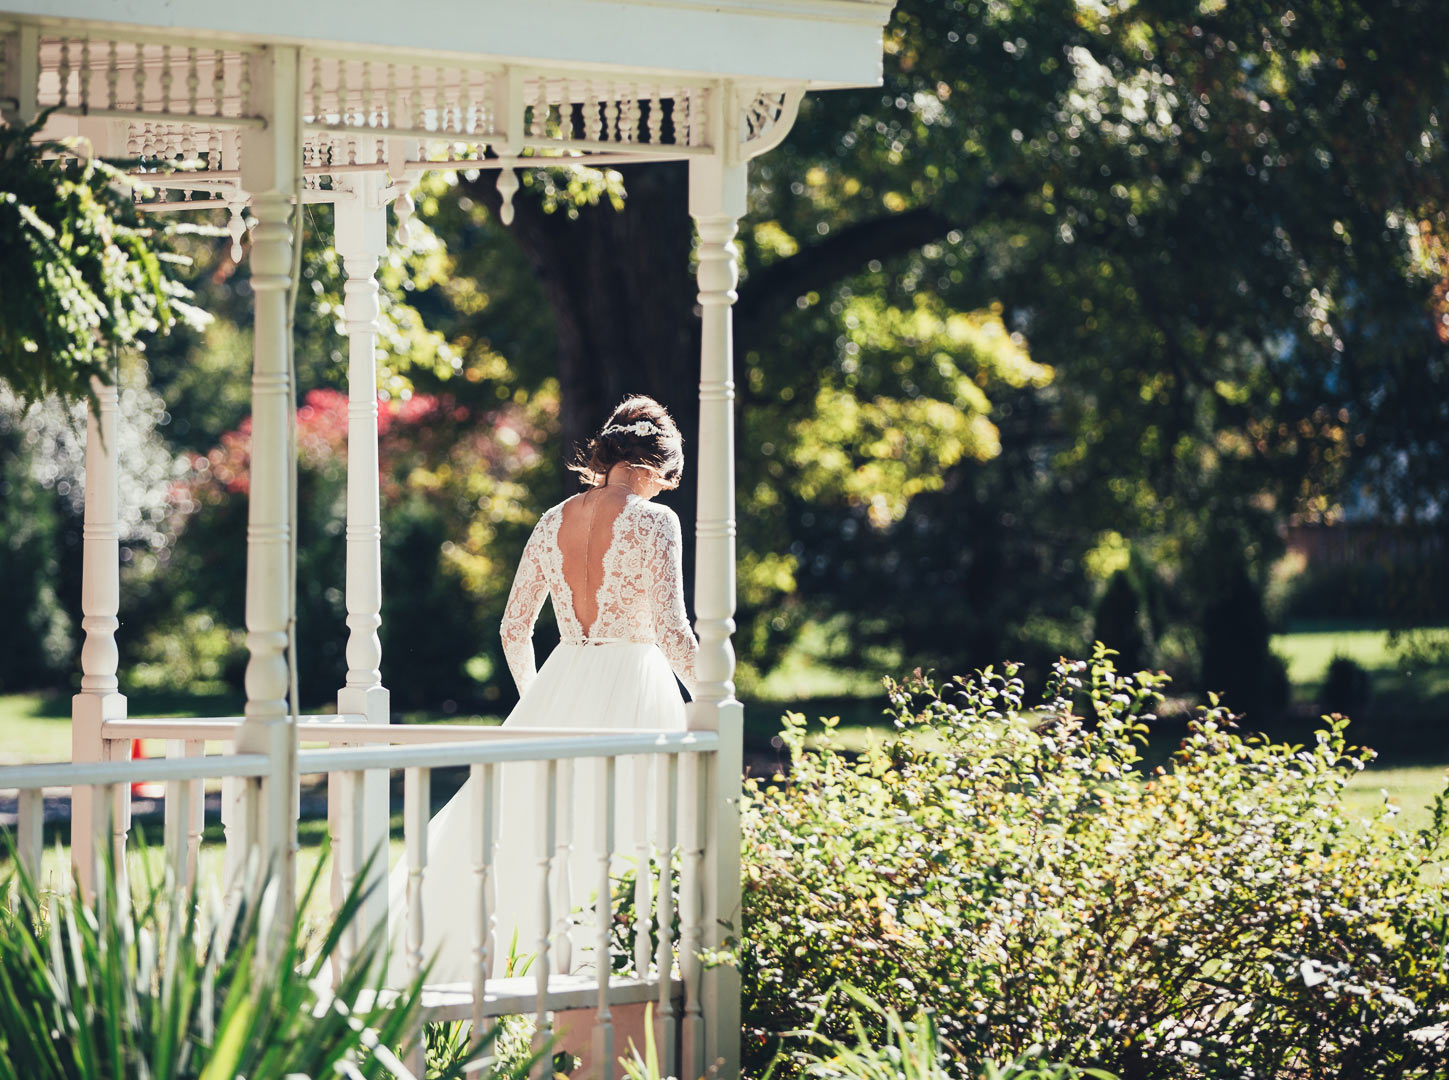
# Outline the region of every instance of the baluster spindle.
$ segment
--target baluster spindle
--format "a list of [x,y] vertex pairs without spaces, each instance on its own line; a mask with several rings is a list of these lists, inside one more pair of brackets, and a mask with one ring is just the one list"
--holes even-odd
[[465,69],[460,69],[457,110],[457,131],[461,134],[471,134],[474,129],[469,82],[469,72]]
[[649,140],[651,144],[657,145],[662,142],[663,100],[663,91],[657,87],[652,87],[648,99],[648,120]]
[[105,79],[106,83],[106,108],[110,110],[117,110],[119,106],[119,78],[118,43],[113,39],[108,44]]
[[375,104],[371,61],[362,61],[361,112],[360,122],[361,126],[372,127],[375,123]]
[[212,55],[212,88],[213,102],[212,115],[219,117],[223,115],[225,102],[225,76],[226,72],[224,54],[221,49],[215,49]]
[[58,104],[63,107],[69,105],[69,85],[71,72],[70,39],[66,37],[61,39],[57,74],[59,82],[59,89]]
[[624,104],[625,110],[623,141],[630,144],[637,142],[638,138],[639,115],[638,104],[638,87],[632,85],[626,88],[626,95]]
[[421,70],[419,65],[413,64],[411,68],[412,77],[411,82],[412,91],[411,96],[411,103],[413,114],[413,121],[412,126],[419,131],[426,129],[426,111],[421,82]]
[[312,62],[311,97],[311,103],[312,119],[314,123],[320,124],[325,122],[323,111],[323,86],[322,61],[320,57],[314,57]]
[[620,110],[619,91],[611,81],[609,85],[608,101],[606,109],[606,117],[604,141],[619,141],[621,137],[619,128]]
[[[131,794],[129,784],[107,785],[108,797],[112,804],[111,825],[111,853],[114,864],[114,878],[118,894],[129,890],[126,856],[129,829],[131,824]],[[112,744],[113,757],[129,757],[129,741],[123,740]]]
[[609,1001],[609,985],[611,970],[612,895],[610,870],[614,844],[615,822],[616,758],[607,757],[597,762],[601,775],[596,794],[595,819],[597,835],[596,842],[599,863],[595,918],[597,935],[596,942],[597,1010],[593,1036],[593,1057],[606,1077],[614,1074],[614,1033]]
[[559,974],[570,974],[572,967],[572,941],[569,931],[570,925],[572,888],[571,873],[571,858],[574,810],[573,799],[573,786],[574,763],[571,759],[559,762],[560,779],[557,840],[553,873],[555,920],[553,935],[555,953],[554,968]]
[[[200,851],[205,825],[205,782],[199,779],[192,782],[192,797],[190,801],[190,815],[186,824],[187,846],[186,863],[188,871],[187,885],[194,888],[198,880]],[[187,758],[205,757],[205,740],[188,739],[183,742],[183,756]]]
[[38,887],[41,883],[40,878],[43,847],[44,804],[43,790],[38,787],[21,790],[18,797],[15,843],[16,856],[21,866]]
[[337,79],[338,113],[338,124],[342,127],[348,126],[351,122],[351,112],[348,79],[348,61],[341,60],[336,63]]
[[635,876],[634,957],[636,977],[647,980],[651,959],[652,900],[651,893],[650,831],[648,814],[649,774],[652,761],[647,755],[633,759],[633,828],[635,835],[636,872]]
[[409,981],[414,980],[422,973],[424,939],[423,884],[427,861],[428,824],[430,816],[430,788],[431,770],[422,768],[407,768],[404,775],[404,824],[407,871],[407,970]]
[[704,754],[688,753],[686,759],[688,796],[682,800],[682,867],[680,893],[681,919],[680,963],[685,998],[682,1034],[688,1058],[685,1064],[688,1075],[703,1076],[705,1071],[701,993],[704,885],[702,875],[705,846],[705,818],[704,791],[708,778]]
[[586,85],[586,94],[583,135],[585,140],[604,141],[604,129],[602,115],[595,82],[590,79]]
[[135,100],[135,109],[139,111],[144,110],[147,75],[145,60],[144,45],[137,43],[134,47],[134,59],[133,84]]
[[87,37],[82,40],[80,76],[80,104],[83,112],[88,112],[90,107],[90,89],[92,76],[91,59],[91,39]]
[[188,104],[187,109],[188,115],[194,116],[198,115],[198,104],[200,84],[200,76],[197,49],[189,46],[187,50],[186,73],[187,96]]
[[245,53],[240,53],[239,97],[238,116],[247,116],[252,114],[252,65],[249,56]]
[[657,766],[658,800],[655,815],[659,831],[655,839],[659,862],[657,898],[658,941],[655,960],[658,989],[655,1011],[655,1038],[661,1061],[673,1063],[675,1059],[676,1027],[673,987],[674,946],[673,939],[674,906],[673,891],[673,854],[676,842],[678,803],[679,754],[670,754],[661,759]]
[[[183,891],[191,881],[187,865],[188,840],[188,828],[192,812],[191,803],[193,796],[192,781],[168,780],[164,787],[164,840],[165,866],[170,873],[173,887]],[[167,740],[165,757],[169,760],[180,758],[186,753],[183,740]]]
[[385,101],[386,105],[386,123],[388,127],[395,127],[399,126],[400,115],[398,111],[398,94],[396,76],[396,64],[388,63],[387,68]]
[[475,885],[475,918],[473,928],[473,1018],[472,1035],[475,1045],[483,1039],[486,1032],[484,1008],[488,980],[493,966],[497,962],[496,941],[496,907],[494,903],[494,869],[496,822],[496,765],[489,763],[471,765],[470,778],[472,789],[471,819],[474,824],[472,855]]
[[[341,894],[344,898],[351,893],[358,882],[366,855],[364,849],[365,773],[361,771],[346,771],[336,775],[341,782],[339,809],[341,842],[338,852],[341,880]],[[354,919],[349,923],[341,939],[341,968],[345,971],[359,950],[362,941],[361,919]],[[408,856],[412,858],[412,847]]]
[[437,67],[434,71],[435,84],[434,91],[435,130],[441,134],[447,132],[449,119],[445,85],[445,74],[443,68]]
[[[547,1045],[551,1033],[548,1021],[548,990],[551,958],[550,945],[552,922],[550,879],[556,840],[557,814],[558,760],[552,759],[544,765],[544,781],[538,792],[543,804],[543,811],[538,819],[536,845],[539,852],[539,881],[538,890],[539,934],[534,964],[536,983],[536,1019],[533,1046],[536,1052]],[[533,1070],[534,1080],[543,1080],[553,1072],[548,1054],[543,1054]]]
[[222,168],[221,157],[221,129],[214,126],[209,130],[207,144],[207,170],[218,170]]
[[163,45],[161,51],[161,108],[163,113],[170,114],[172,110],[171,104],[174,75],[172,68],[170,45]]

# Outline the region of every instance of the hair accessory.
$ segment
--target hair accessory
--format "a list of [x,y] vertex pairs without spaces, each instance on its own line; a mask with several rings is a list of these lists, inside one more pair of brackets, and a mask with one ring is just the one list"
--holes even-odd
[[659,435],[663,433],[660,428],[649,420],[640,420],[630,424],[624,425],[617,424],[606,426],[600,434],[605,435],[617,433],[629,433],[640,436]]

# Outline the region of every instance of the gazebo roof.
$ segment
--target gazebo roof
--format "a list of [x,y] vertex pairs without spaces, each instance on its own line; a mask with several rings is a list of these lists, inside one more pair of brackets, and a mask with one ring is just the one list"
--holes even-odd
[[354,2],[298,4],[287,0],[254,0],[232,4],[173,3],[166,0],[2,0],[0,12],[58,31],[77,21],[123,34],[163,32],[242,43],[266,42],[379,51],[391,60],[488,60],[546,67],[730,79],[783,80],[814,89],[875,84],[880,76],[880,34],[893,0],[470,0],[417,0],[405,5],[359,0]]
[[246,199],[241,184],[242,131],[265,126],[269,109],[289,110],[258,95],[253,63],[275,46],[296,47],[304,181],[309,201],[329,201],[351,172],[381,172],[406,185],[426,168],[498,168],[508,217],[513,167],[546,164],[545,157],[599,165],[706,157],[740,160],[762,153],[783,139],[805,90],[879,83],[881,30],[892,0],[482,0],[466,5],[446,0],[417,0],[406,7],[369,2],[301,4],[256,0],[243,4],[178,4],[155,0],[0,0],[0,83],[6,103],[22,117],[53,109],[46,136],[85,136],[102,156],[131,158],[163,194],[148,209],[185,209]]

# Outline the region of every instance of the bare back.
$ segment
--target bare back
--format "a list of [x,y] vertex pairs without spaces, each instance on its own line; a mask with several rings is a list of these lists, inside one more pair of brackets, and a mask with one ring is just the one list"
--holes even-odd
[[589,636],[598,616],[598,594],[603,578],[605,556],[614,539],[615,525],[628,500],[628,489],[620,485],[613,488],[599,487],[573,497],[562,503],[558,543],[564,579],[568,585],[576,620]]

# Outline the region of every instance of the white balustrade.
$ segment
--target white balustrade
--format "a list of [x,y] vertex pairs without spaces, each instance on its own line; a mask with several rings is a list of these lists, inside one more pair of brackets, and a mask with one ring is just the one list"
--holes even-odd
[[674,918],[673,854],[676,846],[679,805],[679,756],[671,755],[656,762],[656,774],[658,782],[656,816],[659,830],[655,845],[659,855],[659,873],[657,895],[658,938],[655,965],[658,984],[654,1016],[654,1036],[660,1060],[667,1063],[675,1062],[677,1028],[674,1012],[673,986],[674,950],[673,928]]
[[649,758],[636,758],[630,763],[633,768],[633,829],[635,834],[634,951],[634,966],[637,977],[643,979],[648,977],[651,958],[652,901],[651,894],[652,881],[650,851],[651,828],[647,813],[649,790],[649,769],[651,762]]
[[572,939],[570,933],[572,910],[571,898],[572,894],[571,860],[574,812],[573,783],[575,761],[559,762],[558,804],[557,817],[558,824],[554,858],[553,887],[554,894],[553,903],[556,913],[553,934],[555,953],[553,966],[556,972],[567,975],[572,969]]
[[[423,880],[427,864],[429,822],[431,811],[431,772],[425,769],[412,768],[405,770],[404,803],[405,854],[407,872],[406,966],[409,982],[415,982],[421,977],[425,961],[424,942]],[[421,1019],[408,1047],[407,1062],[415,1077],[424,1077],[426,1066],[426,1043]],[[385,862],[385,847],[378,856]]]
[[[536,818],[538,861],[540,883],[538,890],[539,935],[533,965],[537,991],[534,1035],[532,1045],[535,1051],[542,1051],[548,1044],[551,1036],[548,996],[552,937],[550,877],[555,852],[558,775],[558,760],[550,760],[542,767],[543,781],[538,786],[537,799],[542,805],[542,811]],[[551,1053],[543,1053],[531,1072],[534,1080],[540,1080],[552,1074]]]
[[494,882],[495,838],[497,831],[497,765],[473,764],[470,768],[472,791],[471,819],[474,823],[472,857],[475,885],[475,918],[472,937],[473,959],[472,985],[473,1000],[471,1037],[476,1045],[485,1035],[484,1007],[491,970],[497,959],[496,906]]
[[616,760],[610,756],[600,763],[601,782],[597,786],[594,812],[597,832],[596,844],[599,868],[595,914],[597,925],[595,955],[598,1000],[593,1033],[593,1058],[607,1076],[611,1074],[614,1060],[614,1034],[609,999],[610,977],[612,972],[611,939],[613,921],[611,867],[615,838]]

